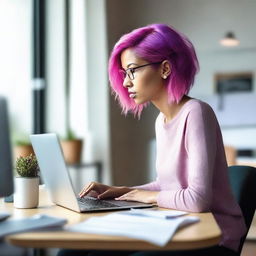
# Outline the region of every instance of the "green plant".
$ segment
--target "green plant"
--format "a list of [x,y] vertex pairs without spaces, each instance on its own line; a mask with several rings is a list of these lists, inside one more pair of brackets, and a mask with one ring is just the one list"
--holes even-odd
[[70,129],[68,129],[67,132],[66,137],[65,135],[64,140],[73,140],[77,139],[77,137],[74,132]]
[[15,143],[17,146],[27,146],[32,144],[28,141],[26,140],[16,140]]
[[16,163],[16,170],[19,176],[24,177],[36,177],[38,176],[39,168],[37,160],[35,156],[31,154],[29,156],[23,157],[22,156],[17,158]]

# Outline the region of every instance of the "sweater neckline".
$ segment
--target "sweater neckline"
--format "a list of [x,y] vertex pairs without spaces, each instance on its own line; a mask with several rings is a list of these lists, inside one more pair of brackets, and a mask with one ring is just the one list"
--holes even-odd
[[164,127],[166,128],[172,125],[178,118],[187,107],[192,103],[198,100],[195,100],[197,99],[192,98],[188,100],[181,108],[178,112],[170,121],[166,122],[165,121],[165,116],[161,111],[160,114],[161,118],[161,122],[163,126]]

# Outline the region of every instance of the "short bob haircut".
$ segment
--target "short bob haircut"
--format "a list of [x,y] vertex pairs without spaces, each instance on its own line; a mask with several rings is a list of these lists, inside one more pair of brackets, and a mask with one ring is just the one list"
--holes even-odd
[[193,45],[186,36],[178,32],[173,28],[164,24],[153,24],[140,28],[136,29],[129,33],[122,36],[114,47],[109,60],[109,77],[112,89],[122,108],[122,113],[126,114],[130,111],[139,116],[147,103],[138,105],[129,97],[128,90],[123,87],[123,76],[119,70],[122,70],[121,61],[121,55],[124,50],[128,48],[132,48],[138,57],[143,59],[148,62],[159,62],[167,60],[171,63],[171,73],[166,81],[166,85],[168,93],[168,98],[169,102],[178,102],[188,93],[194,82],[194,78],[199,69],[199,66],[197,58]]

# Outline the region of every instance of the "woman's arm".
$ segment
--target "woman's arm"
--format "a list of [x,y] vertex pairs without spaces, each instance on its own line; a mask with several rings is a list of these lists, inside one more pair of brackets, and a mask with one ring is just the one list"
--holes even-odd
[[201,107],[191,111],[188,116],[185,125],[186,127],[183,139],[183,144],[185,148],[186,154],[183,159],[179,160],[187,163],[183,165],[185,169],[178,170],[181,172],[186,173],[186,180],[187,186],[181,189],[160,190],[160,185],[158,181],[144,185],[136,187],[136,190],[122,196],[120,199],[140,201],[151,200],[155,200],[160,207],[175,209],[193,212],[209,211],[210,209],[212,198],[212,180],[214,168],[217,142],[222,144],[222,140],[217,139],[217,129],[218,125],[214,114],[210,107],[206,106]]
[[160,185],[157,178],[157,180],[156,181],[149,183],[143,185],[137,186],[132,187],[133,190],[121,196],[116,198],[116,200],[121,200],[136,201],[146,203],[152,203],[156,204],[157,202],[157,197],[159,193],[160,189]]
[[143,190],[135,189],[123,195],[114,199],[119,200],[135,201],[145,203],[151,203],[156,204],[157,202],[157,197],[159,193],[159,191],[153,191]]
[[210,107],[206,106],[190,112],[187,119],[185,135],[184,136],[185,142],[185,147],[188,159],[186,168],[187,178],[187,187],[177,190],[162,191],[158,194],[157,201],[159,206],[164,207],[188,211],[195,212],[209,211],[212,200],[212,183],[216,152],[216,147],[217,143],[222,143],[222,140],[217,138],[217,129],[218,125],[214,114]]

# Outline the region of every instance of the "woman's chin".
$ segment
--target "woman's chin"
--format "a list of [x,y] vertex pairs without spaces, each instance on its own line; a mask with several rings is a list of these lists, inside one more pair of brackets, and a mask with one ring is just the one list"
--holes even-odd
[[147,101],[144,100],[140,98],[137,97],[133,99],[136,104],[138,105],[146,103]]

